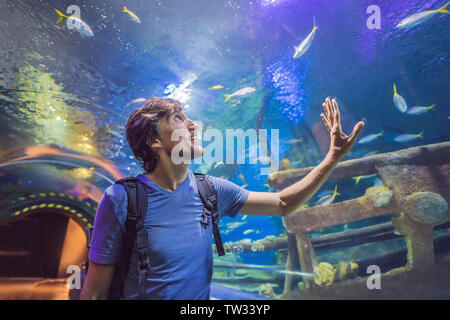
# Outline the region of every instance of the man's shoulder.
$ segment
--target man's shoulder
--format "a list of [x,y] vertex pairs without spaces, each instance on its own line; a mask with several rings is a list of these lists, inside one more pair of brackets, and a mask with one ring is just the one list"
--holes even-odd
[[112,199],[122,199],[126,196],[126,192],[125,188],[122,184],[118,183],[114,183],[107,187],[104,192],[104,195]]

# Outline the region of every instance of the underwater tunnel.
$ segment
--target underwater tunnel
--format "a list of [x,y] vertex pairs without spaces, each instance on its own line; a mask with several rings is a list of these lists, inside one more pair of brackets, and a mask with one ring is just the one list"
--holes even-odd
[[[365,124],[350,151],[343,157],[317,191],[288,217],[241,215],[221,219],[219,226],[227,255],[220,257],[214,252],[211,295],[212,299],[449,299],[450,289],[450,192],[450,89],[448,26],[450,21],[448,1],[376,1],[370,5],[360,0],[317,1],[274,0],[128,1],[126,11],[121,1],[75,1],[75,4],[54,0],[17,0],[0,2],[0,228],[0,299],[70,299],[66,283],[68,265],[81,266],[87,255],[85,228],[94,224],[97,207],[105,189],[119,179],[144,171],[129,146],[125,131],[129,115],[152,97],[175,99],[181,104],[186,116],[197,122],[198,139],[207,150],[208,161],[190,163],[188,169],[227,180],[248,191],[279,192],[303,179],[326,159],[332,139],[322,116],[324,99],[336,97],[339,107],[342,136],[350,135],[355,124],[362,120]],[[381,291],[366,288],[370,270],[380,273]],[[242,132],[228,148],[227,131]]]

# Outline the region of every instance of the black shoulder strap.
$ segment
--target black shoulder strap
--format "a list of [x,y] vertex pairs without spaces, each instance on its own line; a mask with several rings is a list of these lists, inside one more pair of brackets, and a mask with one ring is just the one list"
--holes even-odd
[[144,221],[147,210],[148,204],[147,192],[145,187],[141,181],[134,177],[127,177],[114,182],[124,186],[127,193],[128,201],[127,217],[125,223],[125,233],[123,237],[121,253],[116,264],[112,282],[109,294],[109,299],[120,299],[123,293],[123,286],[128,274],[133,246],[136,240],[136,245],[139,255],[139,269],[149,268],[149,264],[147,246],[147,234],[143,226]]
[[217,197],[212,184],[210,180],[206,175],[199,173],[194,173],[195,175],[199,193],[199,195],[204,205],[204,210],[203,210],[201,223],[208,226],[208,217],[212,217],[212,223],[214,239],[216,244],[217,251],[219,256],[223,256],[225,253],[219,230],[218,225],[219,218],[217,210]]

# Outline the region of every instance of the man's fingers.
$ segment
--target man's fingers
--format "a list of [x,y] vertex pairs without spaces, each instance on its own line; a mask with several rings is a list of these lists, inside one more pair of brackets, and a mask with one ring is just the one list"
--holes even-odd
[[331,131],[330,126],[328,123],[328,121],[326,119],[324,114],[322,112],[320,115],[325,125],[329,131]]
[[357,123],[354,128],[351,135],[351,142],[353,142],[357,137],[364,126],[364,122],[362,121],[361,121]]
[[322,104],[326,114],[328,120],[330,120],[330,114],[326,101],[324,101],[326,102]]
[[328,115],[331,125],[332,127],[334,123],[334,116],[332,108],[331,102],[329,97],[326,98],[326,103],[329,115]]
[[325,119],[328,125],[331,131],[332,123],[330,116],[330,111],[327,104],[325,103],[323,103],[323,106],[326,113],[326,115]]
[[334,98],[332,102],[333,102],[334,109],[335,115],[335,124],[339,129],[340,127],[340,114],[337,102],[335,98]]

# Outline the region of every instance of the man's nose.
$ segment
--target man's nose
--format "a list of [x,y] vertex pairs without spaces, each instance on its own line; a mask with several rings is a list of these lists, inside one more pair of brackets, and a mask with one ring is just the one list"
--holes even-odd
[[196,130],[198,126],[194,121],[188,118],[187,117],[188,125],[189,130]]

